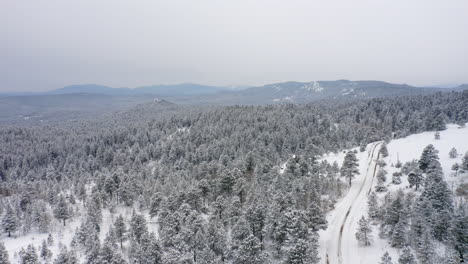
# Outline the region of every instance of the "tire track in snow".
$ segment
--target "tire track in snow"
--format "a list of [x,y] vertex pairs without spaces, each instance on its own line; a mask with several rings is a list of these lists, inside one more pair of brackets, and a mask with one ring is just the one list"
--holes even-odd
[[[339,263],[341,264],[342,262],[342,239],[344,227],[348,219],[350,213],[353,207],[354,203],[349,207],[342,224],[340,228],[340,232],[338,242],[338,253]],[[369,160],[369,163],[367,167],[367,171],[363,182],[359,190],[359,191],[353,200],[354,202],[360,194],[361,194],[366,182],[367,178],[369,174],[369,169],[372,163],[375,152],[376,149],[379,144],[382,144],[379,142],[374,144]],[[372,181],[375,176],[376,168],[377,168],[377,164],[376,163],[372,174]],[[380,154],[379,150],[377,157],[377,160]],[[372,191],[370,187],[369,192]],[[372,183],[371,186],[372,188]]]
[[[353,208],[354,202],[361,194],[366,184],[369,173],[375,155],[375,151],[382,142],[375,142],[371,148],[372,150],[369,152],[368,157],[369,161],[364,179],[359,189],[347,211],[341,224],[338,237],[337,250],[336,254],[338,262],[340,264],[342,263],[342,240],[344,229],[351,211]],[[377,168],[377,164],[375,165],[372,172],[372,177],[368,194],[370,193]],[[327,245],[326,252],[326,264],[330,264],[329,252],[329,248]],[[380,150],[377,155],[377,160],[380,155]]]

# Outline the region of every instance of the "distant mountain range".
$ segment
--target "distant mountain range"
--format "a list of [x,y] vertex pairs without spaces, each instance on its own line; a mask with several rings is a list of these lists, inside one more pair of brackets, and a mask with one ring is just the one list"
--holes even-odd
[[156,85],[133,88],[111,88],[111,87],[93,84],[75,85],[68,86],[45,93],[50,94],[61,94],[84,93],[115,95],[133,95],[152,94],[160,96],[183,96],[200,95],[213,94],[228,91],[228,88],[211,86],[188,83],[183,84],[167,85]]
[[447,88],[417,87],[404,84],[395,84],[378,81],[360,81],[338,80],[336,81],[314,81],[305,83],[301,82],[289,82],[265,85],[265,86],[249,88],[239,92],[239,95],[250,99],[250,101],[266,103],[269,102],[273,103],[277,102],[282,103],[305,103],[325,99],[361,99],[388,96],[409,95],[451,90]]
[[249,104],[282,103],[286,102],[301,103],[325,99],[348,98],[369,98],[382,96],[405,95],[417,94],[430,92],[456,90],[463,90],[468,88],[468,84],[466,84],[451,88],[427,87],[417,87],[404,84],[395,84],[379,81],[359,81],[338,80],[334,81],[288,82],[271,84],[255,87],[247,87],[240,89],[233,89],[229,87],[213,86],[189,83],[169,85],[156,85],[133,88],[114,88],[106,86],[94,84],[71,85],[58,89],[46,92],[38,93],[8,93],[0,94],[4,96],[43,95],[78,94],[100,94],[116,96],[143,95],[153,95],[187,103],[197,102],[204,103],[236,103],[240,104],[244,103]]
[[338,80],[336,81],[286,82],[241,89],[236,89],[196,84],[158,85],[134,88],[113,88],[106,86],[92,84],[68,86],[60,89],[42,93],[34,93],[0,94],[0,122],[39,122],[55,120],[65,120],[80,119],[98,114],[120,111],[134,107],[139,104],[146,103],[161,105],[161,99],[178,104],[249,105],[256,104],[307,103],[322,100],[351,100],[392,96],[402,96],[440,92],[468,90],[467,84],[452,88],[416,87],[404,84],[395,84],[378,81],[360,81]]

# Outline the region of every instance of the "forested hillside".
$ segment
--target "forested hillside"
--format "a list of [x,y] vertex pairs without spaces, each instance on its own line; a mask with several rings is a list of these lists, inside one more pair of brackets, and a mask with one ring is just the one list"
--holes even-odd
[[[16,253],[8,250],[10,262],[17,263],[29,259],[70,264],[76,258],[85,263],[318,263],[318,231],[327,227],[325,215],[348,188],[348,181],[340,176],[341,164],[318,161],[320,155],[359,146],[363,149],[372,142],[397,138],[424,131],[444,130],[447,123],[465,124],[468,120],[468,91],[414,96],[370,99],[351,102],[328,101],[302,105],[183,107],[160,101],[144,104],[126,112],[93,120],[70,122],[55,125],[19,126],[0,126],[0,210],[3,234],[0,238],[8,243],[9,235],[20,239],[31,234],[51,234],[47,240],[29,241],[30,245]],[[0,242],[0,259],[7,263],[6,250]],[[74,230],[65,229],[70,222],[77,226]]]

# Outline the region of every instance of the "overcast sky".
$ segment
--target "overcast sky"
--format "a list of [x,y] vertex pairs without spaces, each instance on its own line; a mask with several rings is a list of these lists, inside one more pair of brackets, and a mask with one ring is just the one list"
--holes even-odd
[[464,0],[391,0],[347,1],[246,0],[136,1],[104,0],[46,1],[0,0],[0,91],[38,91],[55,89],[70,84],[96,83],[116,87],[134,87],[144,85],[189,82],[217,85],[254,85],[291,80],[300,81],[345,79],[358,80],[371,79],[418,85],[468,83],[468,1]]

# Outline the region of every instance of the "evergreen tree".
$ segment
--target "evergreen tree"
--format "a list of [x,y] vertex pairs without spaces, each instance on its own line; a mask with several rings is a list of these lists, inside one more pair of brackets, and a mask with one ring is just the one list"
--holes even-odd
[[126,237],[127,232],[126,223],[125,225],[124,219],[122,215],[119,215],[116,219],[115,223],[114,224],[114,229],[115,235],[117,240],[119,240],[121,250],[123,247],[123,241],[124,243],[127,239],[127,235]]
[[418,162],[419,166],[419,170],[420,168],[422,172],[426,172],[426,170],[431,162],[439,159],[438,155],[438,151],[436,150],[432,144],[431,144],[427,146],[426,146],[423,151],[421,156]]
[[402,248],[406,243],[406,224],[403,219],[400,218],[399,222],[397,223],[392,231],[392,234],[390,243],[392,247],[398,248]]
[[454,172],[455,170],[455,177],[456,177],[460,168],[460,165],[458,163],[454,163],[451,168]]
[[142,240],[143,240],[141,244],[142,250],[141,258],[142,256],[142,260],[140,263],[149,264],[159,264],[163,263],[162,260],[163,253],[160,245],[154,233],[147,233],[143,236]]
[[139,243],[143,235],[148,232],[147,225],[146,221],[143,215],[139,214],[134,214],[132,217],[130,225],[130,233],[136,240]]
[[40,264],[35,247],[31,244],[25,249],[21,249],[20,254],[19,252],[20,258],[20,264]]
[[115,250],[116,248],[108,238],[104,243],[102,247],[100,253],[99,251],[98,263],[103,264],[124,264],[126,263],[123,259],[121,255]]
[[55,217],[61,221],[63,221],[64,227],[66,224],[66,220],[70,218],[71,216],[71,214],[69,206],[65,198],[61,195],[59,198],[59,200],[54,212]]
[[414,186],[417,191],[418,189],[422,184],[424,179],[423,174],[418,171],[413,171],[408,174],[408,181],[410,185],[410,189],[411,188]]
[[318,263],[319,259],[317,255],[317,252],[315,252],[310,248],[313,246],[304,239],[297,239],[293,245],[289,248],[288,252],[287,261],[286,263],[297,264],[305,264]]
[[59,253],[53,263],[54,264],[78,264],[79,262],[74,252],[72,251],[68,251],[66,247],[62,247]]
[[259,239],[251,234],[241,241],[239,247],[236,251],[233,261],[234,264],[260,264],[269,263],[267,254],[262,251],[262,247]]
[[423,234],[422,238],[420,240],[417,245],[418,261],[419,259],[420,264],[432,264],[435,256],[433,243],[432,241],[432,237],[429,230],[426,230]]
[[381,147],[380,149],[380,153],[384,158],[388,156],[389,155],[387,147],[387,144],[384,142]]
[[389,254],[388,252],[385,252],[383,256],[381,258],[381,262],[380,260],[379,264],[393,264],[392,259]]
[[359,174],[358,165],[359,167],[358,159],[357,159],[355,154],[353,151],[349,151],[345,156],[342,167],[341,168],[341,176],[343,176],[347,178],[349,182],[350,187],[351,186],[351,182],[355,175]]
[[465,170],[463,171],[468,171],[468,152],[466,152],[462,160],[461,169]]
[[460,205],[455,214],[453,218],[453,224],[451,230],[451,235],[454,246],[455,251],[457,251],[459,258],[462,262],[467,260],[468,248],[468,215],[466,210],[464,206]]
[[449,157],[452,159],[456,158],[458,156],[458,152],[457,152],[456,148],[452,148],[449,153]]
[[372,239],[372,228],[369,223],[367,219],[363,216],[362,216],[358,223],[358,228],[356,234],[355,233],[356,238],[362,245],[367,246],[371,245]]
[[51,246],[54,244],[54,240],[52,234],[49,233],[48,237],[47,238],[47,243],[50,247]]
[[4,243],[2,242],[0,242],[0,263],[6,264],[10,264],[8,252],[5,247]]
[[16,231],[19,225],[19,221],[15,213],[9,204],[7,207],[7,208],[6,212],[2,220],[2,226],[5,232],[7,232],[9,238],[11,235],[11,233]]
[[398,260],[398,263],[401,264],[416,264],[416,260],[414,256],[411,251],[410,247],[406,245],[403,249],[401,254]]
[[43,260],[47,260],[48,259],[52,256],[52,252],[50,251],[46,242],[46,240],[43,240],[41,248],[40,256]]
[[378,209],[379,211],[378,205],[377,196],[375,192],[374,191],[369,194],[367,203],[368,205],[368,211],[369,217],[373,219],[377,217],[378,215]]

